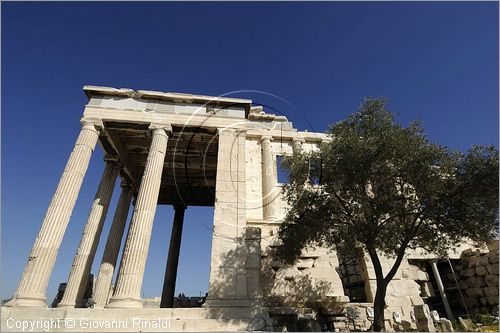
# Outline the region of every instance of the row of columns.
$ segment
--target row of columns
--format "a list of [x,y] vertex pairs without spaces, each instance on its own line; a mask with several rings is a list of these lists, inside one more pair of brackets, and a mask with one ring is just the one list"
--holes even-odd
[[[46,306],[46,291],[56,258],[92,154],[103,126],[101,120],[84,118],[81,122],[82,128],[50,204],[22,276],[19,286],[13,298],[5,306]],[[147,160],[137,196],[114,292],[107,306],[112,308],[143,307],[140,295],[154,217],[156,210],[168,140],[172,130],[170,124],[151,124],[152,138]],[[87,221],[81,241],[75,256],[64,295],[58,307],[64,308],[81,307],[90,272],[116,180],[119,172],[119,161],[112,157],[106,157],[106,166]],[[97,277],[93,298],[97,307],[106,306],[132,196],[132,186],[124,179],[121,185],[122,189]],[[272,136],[264,135],[261,139],[262,156],[263,202],[264,219],[271,220],[276,219],[276,184],[277,180],[275,163],[271,148]],[[176,210],[162,295],[162,307],[172,307],[182,230],[182,223],[185,207],[176,205]],[[303,141],[298,138],[293,141],[293,151],[299,150]]]
[[[5,306],[25,306],[46,307],[46,291],[58,252],[93,152],[103,126],[101,120],[83,118],[81,130],[50,204],[38,235],[33,246],[19,285],[13,297]],[[140,185],[127,237],[114,293],[107,306],[116,308],[131,307],[143,307],[140,294],[154,218],[156,210],[169,134],[173,131],[169,124],[151,124],[152,139],[145,168]],[[116,180],[119,172],[119,162],[116,158],[106,157],[106,166],[86,223],[81,241],[74,259],[64,295],[58,307],[64,308],[81,307],[90,272]],[[121,184],[121,193],[107,241],[95,286],[93,298],[97,307],[105,307],[111,285],[132,196],[132,186],[125,178]],[[177,217],[177,208],[174,230],[179,223],[182,231],[182,217]],[[180,247],[180,232],[176,232],[176,239],[175,245]],[[175,278],[169,280],[169,285],[175,287]]]

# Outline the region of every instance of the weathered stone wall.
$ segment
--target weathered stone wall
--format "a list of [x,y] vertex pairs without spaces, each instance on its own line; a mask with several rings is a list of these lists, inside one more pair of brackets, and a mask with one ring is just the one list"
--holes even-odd
[[345,302],[349,299],[344,294],[341,281],[336,269],[340,265],[336,254],[322,248],[306,249],[293,267],[286,267],[272,256],[277,241],[276,234],[279,224],[259,225],[262,231],[261,248],[262,263],[261,278],[261,287],[263,291],[264,299],[271,306],[317,307],[322,302],[326,304],[339,301]]
[[[471,314],[482,313],[498,314],[499,296],[498,284],[499,280],[499,253],[497,248],[487,253],[482,253],[470,250],[464,251],[463,256],[459,263],[455,265],[455,275],[457,279],[464,298],[465,304],[468,310]],[[442,278],[453,281],[454,278],[451,269],[442,272]]]

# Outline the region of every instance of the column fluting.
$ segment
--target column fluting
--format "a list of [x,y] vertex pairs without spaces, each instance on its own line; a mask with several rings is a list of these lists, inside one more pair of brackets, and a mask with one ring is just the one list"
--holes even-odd
[[31,251],[20,282],[12,300],[8,302],[5,306],[33,306],[46,307],[46,290],[56,260],[57,254],[68,224],[93,152],[102,128],[102,121],[98,119],[82,118],[82,127],[51,201],[41,227]]
[[142,307],[142,301],[140,294],[151,235],[153,222],[156,210],[159,193],[164,162],[167,147],[168,137],[167,132],[171,132],[171,126],[163,124],[157,125],[153,123],[150,127],[152,130],[152,140],[144,172],[142,178],[134,211],[119,271],[119,275],[113,295],[107,307],[116,308]]
[[116,264],[123,236],[132,197],[132,187],[129,181],[123,180],[121,183],[121,192],[116,209],[105,247],[102,259],[97,277],[93,294],[94,306],[100,308],[104,307],[107,303],[114,273],[116,268]]
[[80,243],[75,256],[66,287],[62,300],[56,307],[63,308],[84,307],[84,294],[88,284],[91,269],[102,230],[106,217],[109,205],[116,181],[119,170],[118,161],[117,157],[105,157],[106,165],[88,217]]

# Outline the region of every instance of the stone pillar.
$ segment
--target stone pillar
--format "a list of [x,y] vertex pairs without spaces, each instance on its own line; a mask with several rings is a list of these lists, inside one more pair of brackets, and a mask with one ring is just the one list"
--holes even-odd
[[245,267],[246,249],[245,239],[246,217],[246,175],[245,150],[246,132],[226,128],[219,131],[218,154],[213,232],[211,258],[209,289],[205,307],[230,307],[249,306],[249,302],[246,287],[247,276]]
[[443,302],[448,319],[454,320],[453,314],[446,295],[436,262],[431,262],[431,266],[437,283],[441,298]]
[[417,305],[413,307],[416,320],[416,322],[417,330],[421,332],[436,332],[436,329],[433,322],[428,305],[426,304],[422,304],[424,305]]
[[263,208],[263,218],[268,221],[276,218],[275,200],[276,198],[277,192],[275,188],[277,180],[276,172],[276,168],[271,149],[271,143],[272,137],[267,135],[263,135],[261,139],[262,159],[262,186]]
[[160,306],[162,308],[173,308],[177,273],[178,263],[180,251],[182,236],[183,223],[186,206],[182,204],[174,204],[175,213],[170,240],[168,256],[163,288]]
[[171,126],[166,124],[153,124],[149,127],[152,129],[152,140],[144,172],[142,178],[138,194],[137,201],[132,218],[120,267],[119,275],[113,295],[107,307],[114,308],[120,308],[141,307],[143,306],[140,294],[151,235],[154,217],[156,210],[168,140],[168,136],[167,132],[171,134]]
[[95,302],[95,307],[103,308],[107,303],[118,256],[129,210],[132,196],[132,189],[131,184],[124,179],[121,184],[121,192],[107,240],[97,278],[93,295],[93,299]]
[[83,118],[81,122],[82,126],[80,133],[64,170],[47,211],[42,225],[31,252],[18,288],[12,299],[5,306],[33,306],[46,307],[46,290],[58,252],[84,178],[102,126],[102,120]]
[[292,140],[292,150],[294,154],[296,154],[302,151],[302,145],[305,141],[305,139],[298,137],[294,137]]
[[78,248],[76,253],[62,300],[56,307],[63,308],[84,307],[83,297],[87,286],[91,269],[107,212],[119,170],[117,158],[113,157],[105,157],[106,163],[102,178],[92,204],[88,219]]
[[247,272],[247,286],[248,296],[255,307],[261,305],[262,297],[263,297],[260,283],[261,267],[261,229],[257,227],[246,227],[246,239],[247,255],[245,265]]

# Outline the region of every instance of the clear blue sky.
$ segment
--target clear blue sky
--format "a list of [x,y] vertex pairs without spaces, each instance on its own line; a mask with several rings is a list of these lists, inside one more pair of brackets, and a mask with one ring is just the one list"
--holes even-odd
[[[270,105],[287,114],[297,128],[324,131],[328,125],[355,111],[364,96],[387,96],[393,111],[398,113],[403,124],[418,117],[423,120],[429,136],[433,141],[464,150],[472,144],[498,144],[498,2],[468,3],[463,2],[361,3],[202,3],[22,3],[2,2],[2,173],[1,296],[6,299],[14,292],[47,207],[79,130],[79,120],[86,102],[81,86],[85,84],[217,95],[236,90],[257,90],[277,95],[293,104],[293,108],[263,94],[241,93],[237,95]],[[186,217],[177,288],[177,292],[196,295],[207,290],[213,209],[188,208]],[[48,296],[51,302],[59,283],[66,280],[103,167],[102,152],[98,149],[93,157],[69,226],[49,285]],[[160,296],[173,212],[171,207],[160,207],[156,217],[143,288],[144,296]],[[118,195],[116,190],[93,270],[100,261],[104,242]]]

